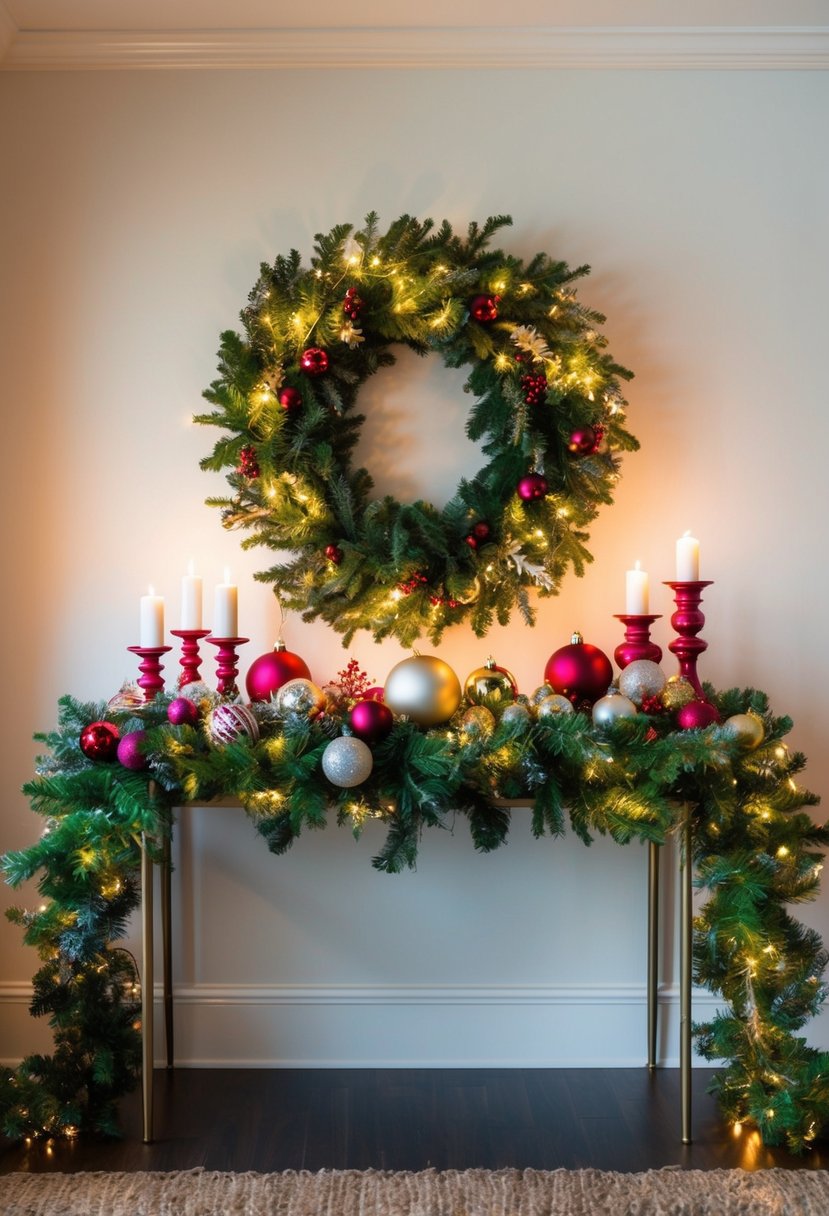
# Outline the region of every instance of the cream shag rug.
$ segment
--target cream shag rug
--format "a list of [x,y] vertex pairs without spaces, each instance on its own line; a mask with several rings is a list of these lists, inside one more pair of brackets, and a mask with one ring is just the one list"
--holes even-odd
[[259,1173],[225,1173],[202,1170],[168,1173],[11,1174],[0,1177],[0,1212],[5,1216],[291,1216],[825,1216],[829,1211],[829,1171],[771,1169],[755,1172],[735,1170],[698,1171],[672,1168],[636,1174],[583,1170],[424,1171],[420,1172],[342,1171]]

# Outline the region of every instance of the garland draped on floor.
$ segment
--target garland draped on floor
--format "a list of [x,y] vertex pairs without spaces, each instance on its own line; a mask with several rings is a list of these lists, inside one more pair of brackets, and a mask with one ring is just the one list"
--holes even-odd
[[[62,698],[57,731],[38,737],[49,749],[25,791],[46,825],[37,843],[2,859],[6,878],[14,887],[35,878],[43,900],[38,908],[10,912],[42,962],[34,978],[33,1014],[48,1016],[56,1038],[54,1054],[29,1056],[17,1069],[0,1072],[0,1111],[5,1132],[12,1137],[117,1131],[117,1099],[135,1084],[140,1064],[139,988],[134,960],[118,944],[139,901],[138,877],[142,834],[157,848],[171,826],[174,806],[228,795],[240,800],[273,853],[284,853],[305,828],[320,828],[333,819],[358,833],[367,817],[381,818],[389,830],[374,867],[392,874],[414,864],[422,831],[465,815],[475,849],[488,852],[505,842],[512,814],[498,799],[528,798],[536,837],[561,835],[568,824],[587,845],[598,832],[624,844],[634,839],[661,841],[690,814],[692,818],[696,883],[710,895],[694,927],[694,981],[722,998],[724,1011],[694,1028],[698,1048],[706,1058],[727,1061],[713,1083],[726,1118],[756,1126],[766,1142],[801,1151],[829,1121],[829,1054],[812,1049],[798,1033],[827,996],[822,974],[828,957],[818,934],[792,918],[786,905],[815,897],[829,828],[815,824],[805,809],[818,801],[795,780],[806,760],[783,742],[792,722],[772,715],[763,692],[707,690],[722,719],[751,710],[763,716],[765,740],[750,751],[720,726],[678,732],[666,715],[641,714],[602,728],[580,713],[498,724],[488,738],[472,736],[458,719],[430,731],[399,718],[387,739],[375,746],[372,776],[356,789],[337,789],[321,771],[322,752],[344,725],[334,712],[314,721],[295,714],[281,718],[272,704],[253,705],[262,737],[216,746],[205,724],[170,726],[165,695],[145,706],[124,710]],[[88,760],[78,744],[84,726],[106,717],[124,733],[145,729],[146,771],[132,771],[116,763]]]

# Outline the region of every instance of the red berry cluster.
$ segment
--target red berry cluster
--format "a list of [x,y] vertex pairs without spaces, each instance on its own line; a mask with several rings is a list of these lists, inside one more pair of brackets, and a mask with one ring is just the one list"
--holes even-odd
[[430,596],[430,603],[434,606],[442,606],[452,608],[456,608],[460,606],[460,602],[450,597],[442,596]]
[[520,382],[524,396],[524,401],[529,405],[537,405],[544,401],[548,386],[546,376],[542,373],[528,373],[520,377]]
[[325,557],[335,565],[339,565],[343,559],[343,555],[342,551],[337,545],[332,543],[326,546],[324,551]]
[[417,572],[408,579],[398,584],[398,589],[405,595],[410,595],[421,586],[428,582],[427,575]]
[[659,695],[648,697],[643,698],[641,708],[644,713],[650,715],[655,715],[662,714],[665,708]]
[[477,521],[465,538],[465,543],[474,550],[478,549],[479,545],[489,539],[491,534],[491,529],[489,524],[485,521]]
[[260,477],[260,468],[254,447],[249,445],[241,449],[239,456],[240,463],[237,467],[237,472],[250,479],[254,479]]
[[361,668],[357,660],[352,658],[348,663],[346,668],[338,673],[338,677],[336,683],[345,699],[349,701],[361,700],[372,686],[373,682]]
[[347,289],[343,303],[343,310],[345,314],[350,320],[355,321],[360,318],[365,303],[358,294],[356,288],[353,286]]

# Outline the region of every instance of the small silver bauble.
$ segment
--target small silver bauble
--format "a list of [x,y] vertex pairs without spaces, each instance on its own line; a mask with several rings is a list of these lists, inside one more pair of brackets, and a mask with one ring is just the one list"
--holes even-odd
[[516,702],[505,707],[501,715],[500,720],[501,724],[506,724],[514,728],[528,726],[532,719],[530,711],[526,704]]
[[762,719],[755,713],[750,712],[732,715],[724,722],[722,728],[724,733],[738,741],[746,750],[753,750],[761,744],[765,736],[765,731]]
[[538,718],[543,718],[557,716],[560,714],[570,714],[574,712],[574,707],[568,698],[560,694],[552,693],[543,698],[537,705],[537,714]]
[[286,682],[276,693],[277,706],[283,715],[291,713],[307,717],[312,717],[321,712],[326,706],[326,697],[322,689],[311,680],[299,677]]
[[361,784],[370,776],[373,766],[373,758],[371,750],[365,742],[353,736],[339,736],[326,746],[322,756],[322,768],[325,775],[333,784],[341,788],[351,788]]
[[644,701],[660,695],[666,685],[668,679],[657,663],[647,659],[639,659],[628,664],[622,671],[618,681],[620,693],[640,707]]
[[534,690],[530,698],[532,704],[538,705],[548,697],[555,694],[551,685],[545,683]]
[[611,688],[608,694],[596,701],[592,710],[592,719],[594,724],[602,726],[610,725],[623,718],[636,716],[638,711],[633,701],[626,696]]

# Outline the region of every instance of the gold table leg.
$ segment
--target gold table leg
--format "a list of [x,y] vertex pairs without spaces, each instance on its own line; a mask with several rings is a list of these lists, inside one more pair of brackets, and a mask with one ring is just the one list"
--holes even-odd
[[680,1060],[681,1082],[681,1139],[684,1144],[692,1143],[691,1125],[692,1105],[691,1034],[692,940],[693,915],[692,898],[693,852],[691,810],[688,806],[682,833],[683,837],[680,876],[681,891],[680,908]]
[[659,961],[659,883],[660,845],[650,841],[648,860],[648,950],[647,973],[647,1022],[648,1044],[648,1068],[652,1070],[656,1069],[658,1020],[657,1009],[658,969]]
[[142,952],[141,1017],[142,1055],[143,1141],[149,1144],[153,1139],[153,1069],[154,1055],[153,1032],[153,999],[154,985],[153,960],[153,864],[147,848],[147,839],[142,835],[141,868]]
[[161,882],[161,909],[163,962],[162,971],[166,1058],[166,1065],[169,1070],[174,1067],[174,1019],[172,973],[171,889],[171,837],[165,834],[162,845],[162,858],[160,870]]

